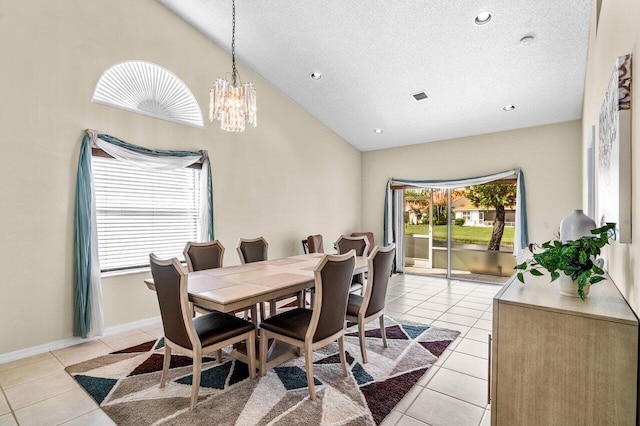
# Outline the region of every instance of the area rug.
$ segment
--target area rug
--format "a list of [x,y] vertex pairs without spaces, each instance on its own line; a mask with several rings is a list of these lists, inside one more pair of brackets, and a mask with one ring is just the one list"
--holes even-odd
[[379,425],[410,389],[416,384],[460,332],[385,318],[388,348],[383,347],[379,328],[372,322],[365,332],[369,363],[362,364],[358,338],[357,325],[349,323],[345,338],[349,375],[346,379],[342,374],[336,343],[314,352],[314,374],[317,396],[315,402],[309,399],[303,356],[268,371],[266,376],[255,380],[249,380],[247,365],[225,356],[219,365],[213,358],[204,358],[198,404],[192,413],[188,411],[192,379],[192,358],[173,354],[167,384],[163,389],[159,388],[164,349],[163,339],[151,341],[68,367],[67,371],[96,401],[104,412],[118,425],[322,425]]

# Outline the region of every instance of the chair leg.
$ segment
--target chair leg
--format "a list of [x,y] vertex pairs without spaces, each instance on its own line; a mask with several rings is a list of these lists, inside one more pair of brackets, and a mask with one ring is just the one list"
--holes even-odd
[[190,411],[194,409],[196,405],[198,396],[200,383],[201,379],[201,366],[202,360],[200,355],[194,356],[193,363],[193,368],[192,389],[191,396]]
[[312,287],[312,289],[310,289],[310,303],[311,309],[313,309],[315,302],[315,291]]
[[367,361],[368,363],[366,349],[365,336],[364,321],[361,319],[358,324],[359,336],[360,347],[363,361],[366,365]]
[[162,389],[165,385],[166,377],[170,366],[171,356],[171,348],[165,341],[165,351],[163,363],[163,369],[161,375],[160,382],[160,386]]
[[305,361],[306,371],[308,386],[309,391],[311,400],[315,400],[316,396],[313,373],[313,352],[310,344],[305,346]]
[[247,338],[247,355],[249,359],[249,365],[248,363],[250,378],[252,381],[255,377],[255,366],[256,360],[255,345],[256,338],[255,330],[250,332]]
[[216,363],[219,364],[222,362],[222,349],[220,349],[216,351],[216,356],[215,354],[216,359]]
[[306,296],[305,298],[306,292],[305,290],[298,292],[297,297],[298,307],[301,308],[305,308]]
[[260,348],[259,352],[260,362],[260,375],[265,377],[266,373],[266,362],[268,347],[268,341],[265,329],[264,331],[262,328],[260,331]]
[[273,316],[276,315],[277,311],[276,300],[274,299],[269,302],[269,316]]
[[348,377],[348,373],[346,365],[346,356],[344,346],[344,336],[340,336],[338,339],[339,353],[344,377]]
[[384,315],[382,315],[379,317],[380,329],[382,337],[383,345],[386,349],[388,346],[387,347],[386,329],[384,325]]
[[251,315],[251,320],[256,326],[257,327],[259,325],[257,309],[256,305],[252,305],[250,309]]
[[[260,305],[260,321],[264,321],[266,317],[266,304],[263,302],[261,302]],[[257,321],[256,323],[256,327],[258,325]]]

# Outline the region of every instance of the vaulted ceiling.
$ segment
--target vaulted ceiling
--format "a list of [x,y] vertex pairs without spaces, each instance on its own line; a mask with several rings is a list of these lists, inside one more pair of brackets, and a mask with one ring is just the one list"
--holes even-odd
[[[581,114],[591,7],[591,0],[502,0],[475,2],[464,0],[238,0],[236,6],[236,59],[262,77],[358,149],[364,151],[421,143],[579,119]],[[158,0],[224,49],[231,51],[231,0]],[[491,20],[481,26],[473,21],[482,12],[491,12]],[[424,91],[429,98],[418,101],[411,95]],[[321,73],[321,79],[310,78],[313,72]],[[508,104],[516,107],[510,111],[503,110]]]

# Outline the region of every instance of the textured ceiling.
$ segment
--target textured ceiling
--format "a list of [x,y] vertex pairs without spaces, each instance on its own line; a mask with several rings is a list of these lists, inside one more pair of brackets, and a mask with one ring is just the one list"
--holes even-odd
[[[506,0],[475,2],[464,0],[238,0],[236,4],[236,59],[265,79],[359,150],[366,151],[579,119],[581,112],[591,8],[591,0]],[[231,51],[231,0],[158,0],[225,50]],[[492,13],[493,19],[482,27],[474,24],[474,17],[485,10]],[[411,94],[425,90],[431,99],[416,102]],[[322,80],[312,80],[309,74],[315,71],[322,73]],[[519,40],[529,35],[535,38],[528,46]],[[514,104],[516,110],[505,112],[502,107]],[[383,129],[383,134],[374,134],[376,128]]]

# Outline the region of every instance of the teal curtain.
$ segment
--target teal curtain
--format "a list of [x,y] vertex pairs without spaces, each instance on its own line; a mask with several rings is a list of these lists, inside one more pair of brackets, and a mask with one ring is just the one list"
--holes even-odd
[[[75,215],[74,262],[74,335],[86,338],[90,333],[101,335],[103,330],[102,317],[102,306],[100,286],[100,277],[97,234],[95,227],[95,203],[93,189],[93,181],[91,164],[92,146],[96,138],[128,151],[134,153],[133,157],[138,157],[137,161],[144,162],[144,157],[187,157],[194,156],[201,157],[202,152],[184,151],[166,151],[152,150],[131,144],[106,134],[99,134],[88,130],[82,141],[78,164],[76,187]],[[207,221],[205,234],[210,240],[214,240],[213,216],[213,202],[210,160],[207,156],[203,163],[203,170],[206,174],[207,197],[205,217]],[[190,160],[185,158],[186,163]]]
[[497,173],[492,175],[467,178],[447,180],[414,180],[390,178],[387,182],[385,196],[384,227],[384,234],[385,244],[396,243],[396,250],[401,251],[397,248],[403,243],[400,239],[393,234],[393,205],[394,199],[393,195],[392,184],[400,184],[411,185],[424,188],[448,189],[488,183],[494,180],[505,178],[516,177],[517,181],[516,222],[516,228],[514,246],[514,256],[519,258],[522,254],[522,251],[527,248],[529,243],[528,236],[528,224],[526,210],[526,197],[524,177],[522,170],[520,168]]
[[81,146],[78,165],[76,187],[75,213],[74,276],[74,336],[86,338],[91,328],[91,290],[90,286],[92,265],[97,259],[93,259],[92,253],[93,249],[92,245],[98,243],[91,238],[93,233],[91,216],[94,203],[92,190],[91,149],[92,142],[89,135],[85,135],[82,141]]

